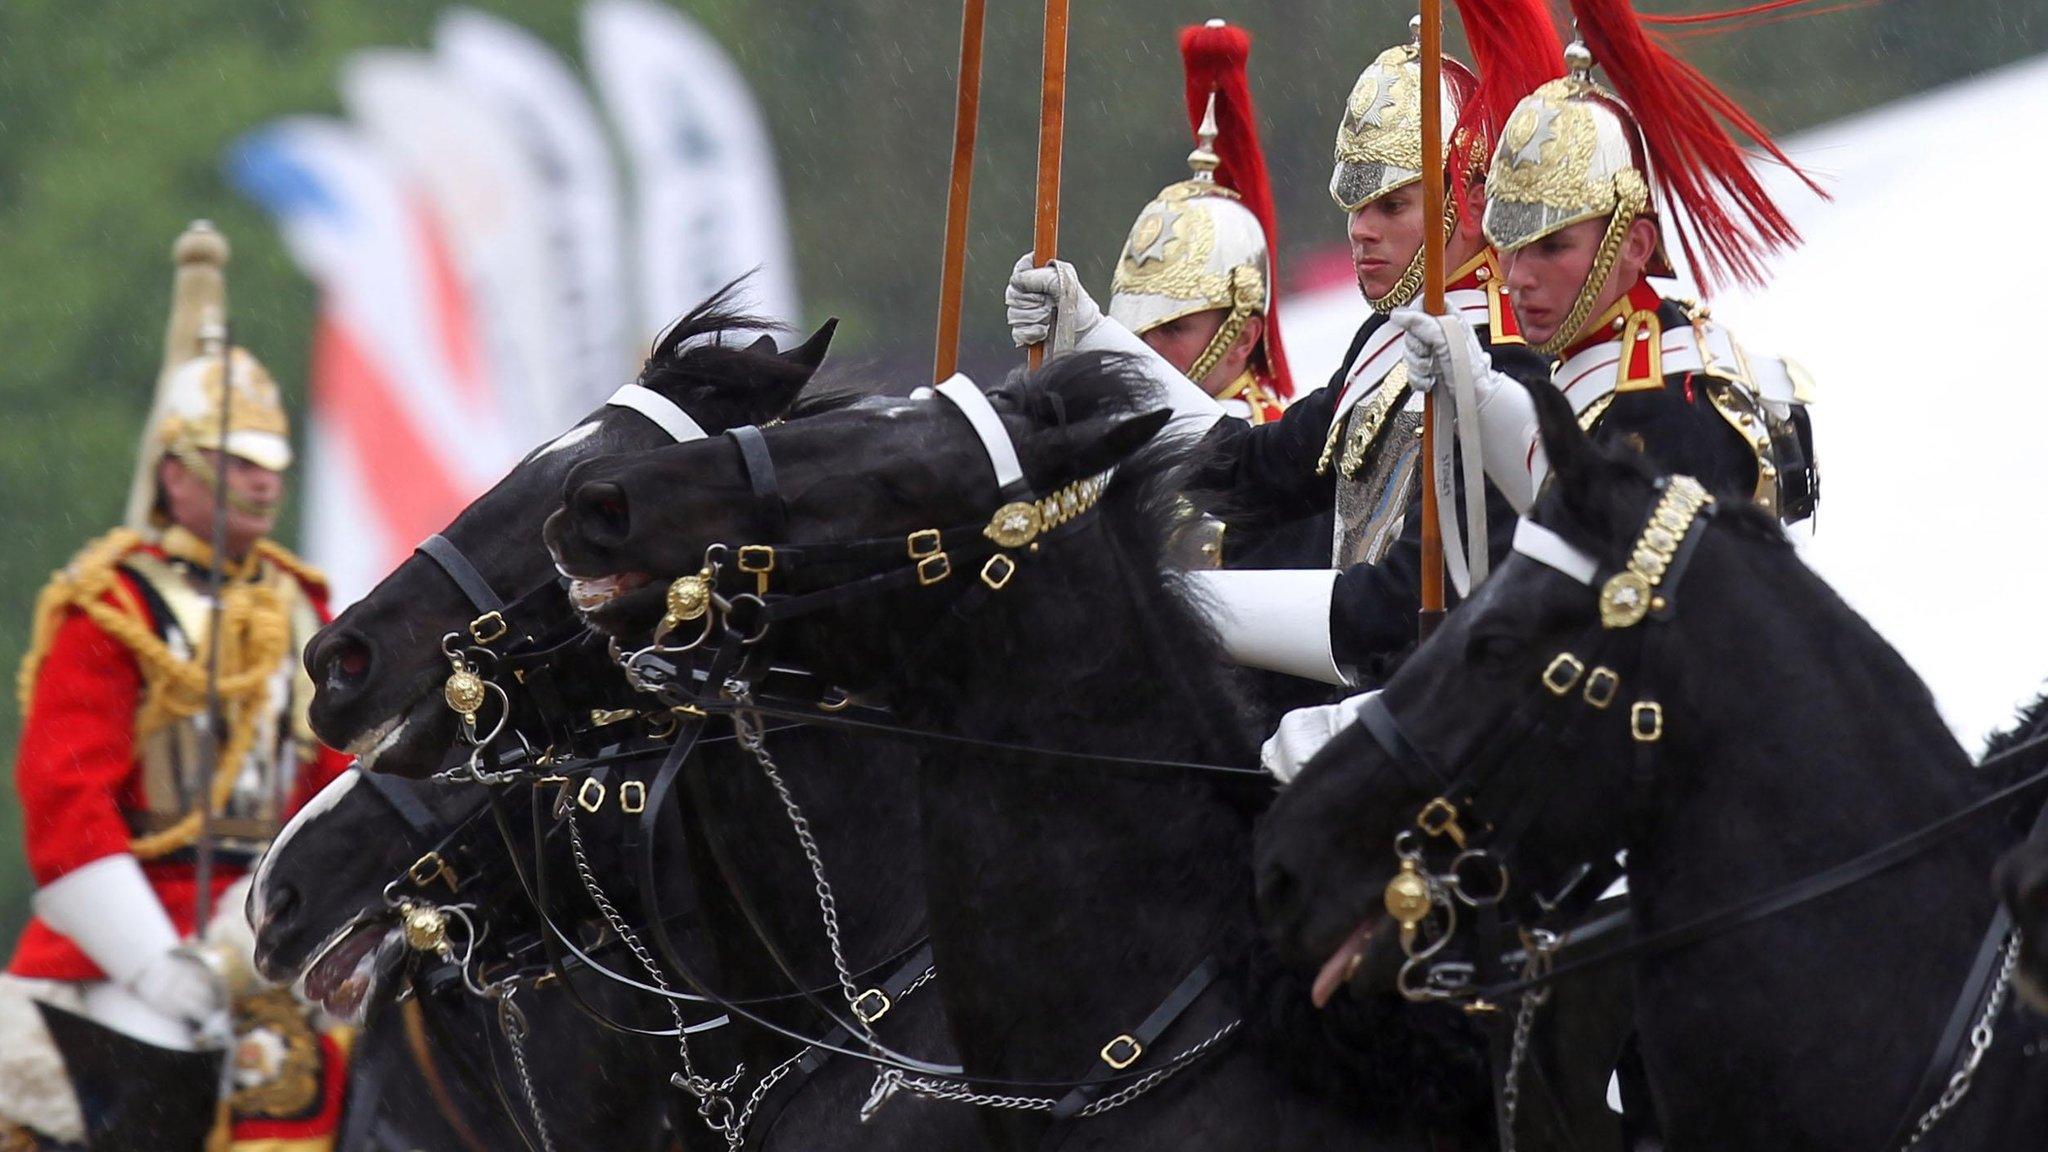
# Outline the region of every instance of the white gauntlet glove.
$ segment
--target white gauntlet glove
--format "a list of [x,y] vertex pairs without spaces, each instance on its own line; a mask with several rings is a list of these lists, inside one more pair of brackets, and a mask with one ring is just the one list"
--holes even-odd
[[[96,860],[40,888],[33,897],[33,909],[43,921],[77,945],[118,986],[127,990],[146,1012],[198,1035],[215,1033],[226,1025],[226,985],[210,964],[182,945],[176,930],[133,856],[123,853]],[[127,1021],[114,1025],[132,1031]]]
[[[1103,320],[1103,313],[1081,285],[1072,264],[1056,260],[1044,267],[1034,267],[1034,254],[1026,253],[1017,260],[1005,294],[1008,321],[1015,345],[1022,347],[1046,343],[1052,340],[1060,324],[1063,305],[1076,347]],[[1055,347],[1052,352],[1068,350]]]
[[1491,360],[1470,325],[1460,316],[1435,317],[1409,306],[1390,312],[1388,322],[1404,332],[1403,353],[1411,387],[1425,395],[1450,378],[1454,339],[1459,343],[1475,375],[1481,455],[1486,474],[1519,513],[1528,511],[1547,469],[1539,447],[1532,458],[1531,447],[1537,444],[1537,424],[1533,403],[1521,382],[1493,370]]

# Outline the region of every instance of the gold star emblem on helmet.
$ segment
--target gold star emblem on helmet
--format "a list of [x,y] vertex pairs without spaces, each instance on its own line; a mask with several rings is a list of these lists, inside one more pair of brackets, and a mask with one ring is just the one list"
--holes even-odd
[[1128,259],[1135,264],[1166,261],[1166,244],[1175,239],[1176,228],[1181,218],[1180,210],[1165,204],[1155,204],[1151,210],[1146,212],[1136,224],[1130,237]]
[[1394,87],[1396,77],[1385,70],[1376,70],[1373,76],[1374,89],[1370,97],[1362,101],[1354,102],[1352,108],[1353,122],[1349,130],[1355,133],[1368,126],[1376,128],[1384,127],[1383,113],[1395,104]]
[[1555,104],[1545,103],[1536,108],[1532,125],[1527,138],[1513,152],[1508,158],[1509,164],[1515,168],[1540,163],[1542,146],[1556,138],[1556,122],[1562,110]]

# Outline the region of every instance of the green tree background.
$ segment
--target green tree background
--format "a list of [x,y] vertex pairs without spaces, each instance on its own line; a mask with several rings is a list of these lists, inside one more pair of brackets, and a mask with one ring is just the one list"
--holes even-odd
[[[269,222],[225,187],[218,159],[236,135],[280,113],[338,111],[334,80],[346,54],[370,46],[428,46],[437,10],[404,0],[328,0],[258,4],[243,0],[11,0],[0,8],[0,385],[0,495],[9,545],[0,551],[0,667],[19,661],[34,591],[81,543],[116,521],[161,349],[171,241],[190,218],[212,217],[235,244],[230,273],[237,337],[270,364],[294,399],[301,398],[315,292],[290,264]],[[958,34],[955,0],[678,0],[726,43],[756,87],[777,142],[809,319],[842,316],[841,351],[883,370],[920,371],[929,361]],[[1156,187],[1178,176],[1187,146],[1174,28],[1216,15],[1253,31],[1252,79],[1279,204],[1283,276],[1288,256],[1339,240],[1342,220],[1325,195],[1330,137],[1353,77],[1380,49],[1405,37],[1410,7],[1384,0],[1086,0],[1074,5],[1062,250],[1099,287],[1134,212]],[[1795,131],[2048,50],[2048,11],[2033,0],[1881,0],[1863,7],[1688,41],[1684,51],[1778,132]],[[1036,3],[991,4],[966,319],[968,362],[994,370],[1010,361],[999,296],[1013,257],[1030,246],[1039,31]],[[28,900],[16,805],[0,798],[0,938],[11,940]],[[565,0],[479,0],[477,5],[515,20],[578,60],[576,5]],[[0,749],[13,749],[20,721],[11,697],[0,709]],[[1664,1],[1643,5],[1661,12],[1732,6]]]

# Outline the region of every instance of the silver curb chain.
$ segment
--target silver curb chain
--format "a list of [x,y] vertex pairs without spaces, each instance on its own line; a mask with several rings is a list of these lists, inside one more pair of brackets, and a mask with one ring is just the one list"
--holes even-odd
[[1913,1132],[1902,1146],[1902,1151],[1916,1147],[1967,1094],[1984,1057],[1994,1041],[1996,1023],[2005,1006],[2020,951],[2020,932],[2016,926],[2010,933],[2004,948],[1999,974],[1981,1014],[1969,1036],[1970,1048],[1951,1077],[1937,1102],[1922,1115]]
[[[745,1074],[745,1063],[738,1064],[727,1078],[715,1082],[701,1075],[695,1067],[687,1032],[688,1025],[675,999],[665,996],[664,1003],[677,1028],[677,1045],[682,1071],[670,1075],[672,1084],[688,1092],[696,1100],[699,1114],[707,1126],[724,1137],[729,1148],[738,1149],[744,1142],[744,1129],[738,1126],[729,1094]],[[603,891],[588,861],[579,824],[572,808],[566,815],[575,867],[590,897],[613,932],[624,942],[655,986],[665,993],[674,992],[649,951]]]

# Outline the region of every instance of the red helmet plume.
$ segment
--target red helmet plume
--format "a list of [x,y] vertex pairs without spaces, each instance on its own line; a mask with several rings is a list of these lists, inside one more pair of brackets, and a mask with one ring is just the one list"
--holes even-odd
[[1747,137],[1824,198],[1827,194],[1778,147],[1761,125],[1701,73],[1654,39],[1626,0],[1570,0],[1582,38],[1640,128],[1652,180],[1673,212],[1673,229],[1703,288],[1719,283],[1762,284],[1764,258],[1798,244],[1799,233],[1765,189],[1729,128]]
[[[1186,77],[1185,91],[1191,132],[1198,135],[1212,92],[1216,98],[1217,135],[1214,148],[1221,161],[1214,174],[1217,183],[1235,192],[1263,229],[1270,261],[1276,274],[1279,250],[1276,217],[1267,168],[1260,145],[1248,81],[1247,62],[1252,43],[1248,32],[1217,19],[1204,24],[1182,28],[1179,39]],[[1269,383],[1275,392],[1286,398],[1294,393],[1278,325],[1278,282],[1269,285],[1263,347]]]

